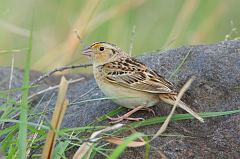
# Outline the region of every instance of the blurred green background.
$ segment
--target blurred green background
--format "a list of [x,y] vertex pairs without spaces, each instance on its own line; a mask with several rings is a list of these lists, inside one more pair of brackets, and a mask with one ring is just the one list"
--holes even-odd
[[137,56],[146,52],[162,49],[173,48],[183,45],[212,43],[227,39],[234,39],[239,37],[240,16],[239,12],[240,0],[113,0],[73,0],[69,1],[59,0],[0,0],[0,65],[5,66],[10,66],[13,55],[15,59],[14,66],[22,68],[24,64],[25,54],[29,46],[28,43],[31,26],[33,22],[32,65],[32,69],[44,71],[60,66],[81,63],[88,63],[87,59],[81,55],[81,51],[84,46],[80,44],[78,39],[74,30],[78,30],[84,44],[87,45],[96,41],[107,41],[115,44],[127,51],[131,50],[130,47],[133,46],[132,55]]

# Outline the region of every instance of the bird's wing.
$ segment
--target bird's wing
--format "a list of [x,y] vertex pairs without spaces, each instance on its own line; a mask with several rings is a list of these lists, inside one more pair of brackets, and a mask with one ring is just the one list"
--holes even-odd
[[98,67],[100,69],[104,79],[112,83],[133,89],[145,92],[156,93],[174,93],[173,88],[173,84],[168,81],[163,77],[158,74],[154,71],[149,68],[145,65],[137,60],[133,58],[128,57],[124,57],[115,61],[104,64]]

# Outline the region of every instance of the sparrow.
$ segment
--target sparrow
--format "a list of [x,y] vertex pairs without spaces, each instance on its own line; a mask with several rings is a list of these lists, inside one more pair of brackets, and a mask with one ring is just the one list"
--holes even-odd
[[[119,105],[128,108],[133,109],[122,116],[115,118],[110,118],[114,124],[121,121],[125,119],[128,120],[140,120],[144,118],[131,118],[130,116],[137,111],[141,109],[148,109],[153,106],[158,104],[161,101],[165,102],[173,106],[176,100],[178,94],[175,90],[174,85],[159,74],[155,71],[148,67],[137,59],[130,56],[124,51],[116,45],[106,42],[96,42],[84,49],[83,54],[90,57],[93,65],[93,71],[94,77],[98,85],[101,90],[106,96],[115,97],[111,100]],[[182,101],[178,102],[178,106],[186,111],[201,122],[204,122],[203,118],[201,117]]]

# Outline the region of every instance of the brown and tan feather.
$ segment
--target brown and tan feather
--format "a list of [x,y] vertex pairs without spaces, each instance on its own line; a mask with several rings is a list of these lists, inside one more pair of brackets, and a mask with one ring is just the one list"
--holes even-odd
[[137,90],[145,92],[154,93],[167,93],[176,94],[173,89],[174,88],[173,84],[168,81],[154,71],[149,68],[145,65],[137,60],[133,58],[127,57],[123,57],[121,58],[116,60],[99,66],[99,70],[100,68],[104,79],[112,83],[118,84],[118,85]]

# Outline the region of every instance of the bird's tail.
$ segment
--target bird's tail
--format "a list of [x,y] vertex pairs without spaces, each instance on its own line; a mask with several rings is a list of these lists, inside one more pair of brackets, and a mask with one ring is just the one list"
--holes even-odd
[[[179,107],[183,109],[189,113],[194,117],[200,121],[200,122],[204,122],[203,118],[201,117],[188,106],[183,102],[181,101],[179,101],[178,106]],[[163,101],[171,105],[174,105],[176,99],[176,95],[162,94],[158,96],[160,97],[159,98]]]

